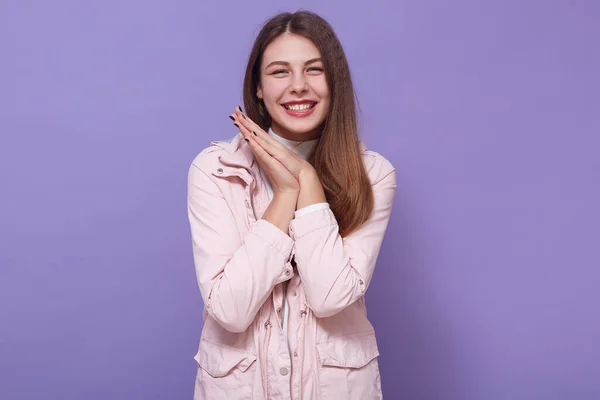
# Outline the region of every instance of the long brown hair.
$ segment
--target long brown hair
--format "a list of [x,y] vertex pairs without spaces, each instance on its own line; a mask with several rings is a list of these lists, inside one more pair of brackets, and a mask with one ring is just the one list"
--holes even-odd
[[281,13],[268,20],[258,34],[250,54],[246,70],[243,87],[244,107],[248,116],[265,130],[269,128],[272,121],[264,105],[257,97],[257,88],[260,81],[262,56],[267,46],[283,33],[290,33],[310,39],[320,51],[331,98],[330,108],[324,122],[320,140],[308,160],[315,169],[323,187],[329,204],[338,222],[340,234],[345,237],[360,227],[370,216],[374,203],[372,187],[363,162],[358,137],[355,96],[348,63],[341,44],[330,24],[317,14],[307,11],[299,11],[294,13]]

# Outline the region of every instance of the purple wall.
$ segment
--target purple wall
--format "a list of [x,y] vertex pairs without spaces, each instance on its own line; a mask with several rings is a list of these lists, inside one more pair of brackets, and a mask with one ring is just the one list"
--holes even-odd
[[231,137],[235,132],[227,116],[239,102],[243,69],[253,38],[262,22],[274,12],[303,7],[319,12],[334,25],[347,51],[361,103],[363,141],[392,161],[398,170],[398,199],[367,302],[379,338],[384,392],[386,399],[434,400],[583,400],[600,398],[600,160],[599,5],[592,1],[402,1],[341,3],[261,1],[257,2],[155,1],[90,2],[59,0],[44,2],[2,0],[0,12],[0,400],[191,399],[202,308],[193,267],[185,198],[187,169],[194,156],[212,140]]

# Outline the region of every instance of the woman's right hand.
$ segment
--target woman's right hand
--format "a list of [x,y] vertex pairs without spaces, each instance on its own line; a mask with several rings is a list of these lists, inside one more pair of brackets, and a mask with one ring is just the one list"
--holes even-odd
[[296,208],[300,191],[300,185],[298,179],[279,161],[268,153],[255,139],[254,135],[237,120],[237,113],[235,116],[231,116],[235,124],[240,130],[246,142],[251,148],[260,167],[269,181],[273,190],[273,197],[262,218],[278,228],[287,235],[289,232],[289,226],[291,221],[294,217],[294,213]]
[[298,181],[294,175],[280,162],[269,154],[263,147],[258,144],[252,132],[245,128],[243,124],[238,124],[236,119],[232,117],[244,137],[244,139],[251,148],[259,165],[269,181],[273,190],[274,195],[291,195],[295,194],[297,196],[300,190],[300,186]]
[[257,161],[264,174],[266,175],[273,190],[274,196],[281,195],[298,195],[300,188],[298,180],[277,160],[269,154],[251,137],[253,135],[244,135],[247,143],[252,149],[255,155]]

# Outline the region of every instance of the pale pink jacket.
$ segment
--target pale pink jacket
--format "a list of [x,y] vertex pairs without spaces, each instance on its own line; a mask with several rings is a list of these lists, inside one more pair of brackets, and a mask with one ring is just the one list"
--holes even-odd
[[[198,366],[194,399],[227,400],[250,399],[370,400],[382,398],[378,360],[379,353],[374,330],[367,317],[364,296],[371,280],[391,211],[396,188],[395,169],[387,159],[361,145],[363,160],[373,185],[375,205],[372,215],[359,230],[344,239],[339,235],[337,221],[330,209],[316,210],[291,221],[289,236],[261,217],[271,201],[250,147],[239,133],[231,142],[215,141],[195,158],[189,170],[188,183],[188,210],[197,278],[204,305],[204,323],[196,359]],[[290,281],[287,291],[289,304],[288,341],[284,338],[281,324],[284,281]]]

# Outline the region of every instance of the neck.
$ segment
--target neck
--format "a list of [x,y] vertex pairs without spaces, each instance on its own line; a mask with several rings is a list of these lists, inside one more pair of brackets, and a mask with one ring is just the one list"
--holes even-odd
[[298,133],[287,130],[282,127],[274,121],[272,123],[271,129],[273,133],[282,138],[289,140],[289,141],[300,142],[308,141],[317,139],[321,136],[322,128],[321,126],[311,131],[307,132]]
[[268,134],[274,139],[296,154],[300,155],[302,158],[307,159],[319,141],[319,139],[307,140],[293,140],[288,139],[280,135],[273,130],[273,128],[270,128]]

